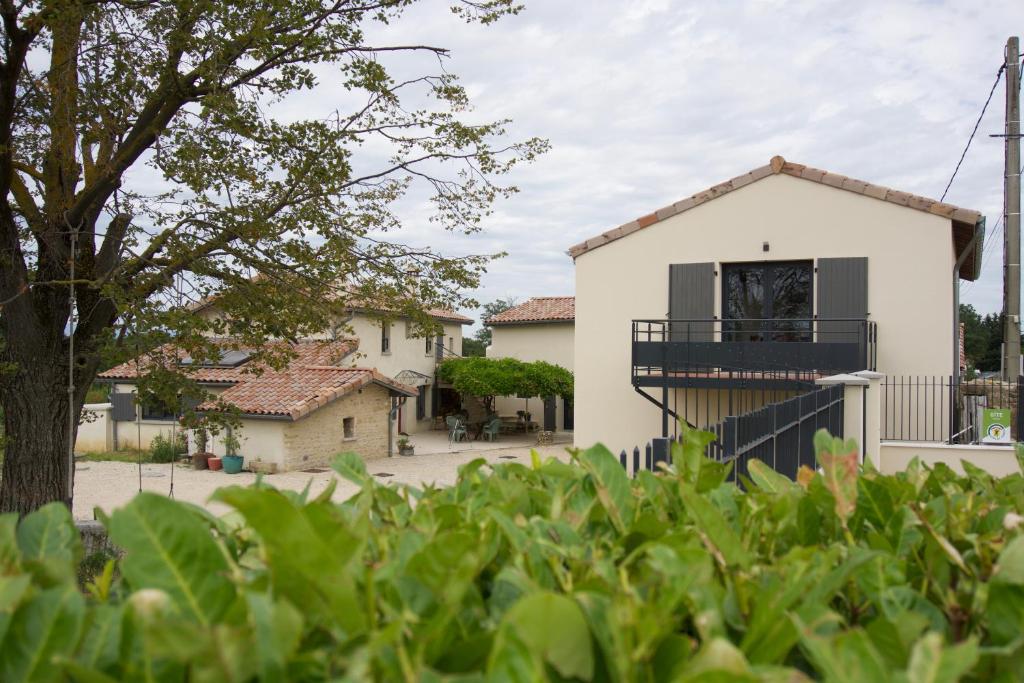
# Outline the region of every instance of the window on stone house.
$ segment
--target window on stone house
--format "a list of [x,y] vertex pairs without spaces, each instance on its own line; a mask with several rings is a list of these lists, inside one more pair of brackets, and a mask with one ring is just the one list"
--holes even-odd
[[390,353],[391,323],[384,320],[381,324],[381,352],[387,354],[385,353]]
[[355,421],[354,417],[347,417],[343,419],[343,435],[344,439],[349,440],[355,438],[355,430],[354,432]]

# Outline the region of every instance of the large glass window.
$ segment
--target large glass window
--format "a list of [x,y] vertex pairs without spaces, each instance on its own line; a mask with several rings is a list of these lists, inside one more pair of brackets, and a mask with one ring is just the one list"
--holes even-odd
[[811,261],[725,264],[723,268],[723,341],[811,341],[813,266]]

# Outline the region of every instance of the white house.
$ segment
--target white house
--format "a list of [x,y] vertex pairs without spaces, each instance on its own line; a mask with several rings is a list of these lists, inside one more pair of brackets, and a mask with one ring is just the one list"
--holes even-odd
[[[344,318],[334,321],[331,329],[313,338],[330,339],[338,335],[358,339],[358,350],[348,362],[353,365],[372,368],[404,385],[418,387],[419,393],[414,400],[403,402],[398,413],[397,422],[399,433],[412,434],[431,427],[434,416],[456,411],[460,407],[458,393],[436,380],[437,364],[446,357],[461,355],[463,325],[473,323],[472,319],[449,310],[431,309],[426,312],[438,328],[435,334],[422,336],[411,319],[400,317],[382,320],[381,313],[353,305]],[[221,315],[214,298],[197,307],[198,314],[213,317]]]
[[[497,358],[511,357],[526,362],[545,361],[573,371],[575,303],[572,296],[536,297],[485,320],[484,324],[492,328],[492,341],[487,350],[488,357]],[[521,410],[528,411],[543,429],[553,431],[574,431],[574,410],[572,397],[532,397],[528,398],[500,397],[495,400],[498,414],[513,414]]]
[[722,403],[727,389],[746,388],[750,407],[773,400],[773,395],[825,375],[871,369],[888,374],[949,376],[958,372],[957,280],[976,280],[980,271],[985,218],[977,212],[774,158],[768,164],[571,247],[576,273],[574,366],[576,379],[575,443],[601,442],[618,451],[671,432],[675,416],[689,414],[698,427],[737,412],[738,406]]
[[[287,368],[277,371],[263,364],[260,374],[252,372],[255,361],[225,340],[221,356],[213,362],[193,363],[186,358],[178,360],[168,347],[101,372],[100,379],[112,384],[109,428],[110,448],[146,447],[157,433],[167,437],[182,431],[174,411],[136,401],[136,379],[154,364],[174,363],[214,397],[197,406],[198,411],[217,412],[229,405],[238,412],[242,426],[236,434],[241,443],[240,453],[248,463],[259,461],[275,465],[278,471],[326,466],[338,452],[352,451],[366,458],[387,456],[396,436],[395,409],[402,400],[417,397],[417,388],[406,386],[371,368],[354,366],[351,360],[359,346],[355,339],[335,340],[308,340],[288,345],[296,355]],[[211,436],[207,450],[224,456],[224,433]]]

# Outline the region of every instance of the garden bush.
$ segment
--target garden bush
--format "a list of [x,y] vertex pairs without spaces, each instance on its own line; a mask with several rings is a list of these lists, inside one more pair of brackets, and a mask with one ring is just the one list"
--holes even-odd
[[161,434],[157,434],[152,438],[149,451],[149,461],[156,463],[168,463],[177,460],[181,456],[187,453],[187,443],[184,433],[178,433],[174,438],[166,437]]
[[599,446],[574,454],[573,460],[493,465],[478,459],[464,466],[455,486],[415,488],[378,485],[355,455],[341,456],[334,468],[360,490],[342,504],[331,503],[332,487],[315,497],[258,486],[221,488],[214,498],[235,511],[220,519],[199,508],[145,492],[104,520],[113,541],[126,552],[80,590],[75,579],[80,544],[66,508],[54,503],[17,522],[13,516],[0,517],[0,681],[123,680],[648,681],[890,681],[1018,680],[1024,670],[1024,476],[994,478],[966,464],[966,477],[942,465],[929,469],[915,461],[896,477],[858,468],[851,445],[818,435],[820,471],[802,470],[796,483],[751,460],[741,488],[726,481],[728,467],[701,456],[708,434],[694,433],[674,452],[674,470],[629,478],[611,453]]

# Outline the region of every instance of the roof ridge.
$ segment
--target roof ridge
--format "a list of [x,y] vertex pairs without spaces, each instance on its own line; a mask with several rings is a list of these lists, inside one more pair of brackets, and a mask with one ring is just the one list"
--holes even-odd
[[567,253],[574,259],[590,250],[597,248],[654,224],[769,176],[783,174],[815,182],[928,213],[962,223],[975,224],[983,217],[980,212],[848,177],[788,161],[780,155],[776,155],[765,165],[710,187],[654,212],[618,226],[570,247]]

